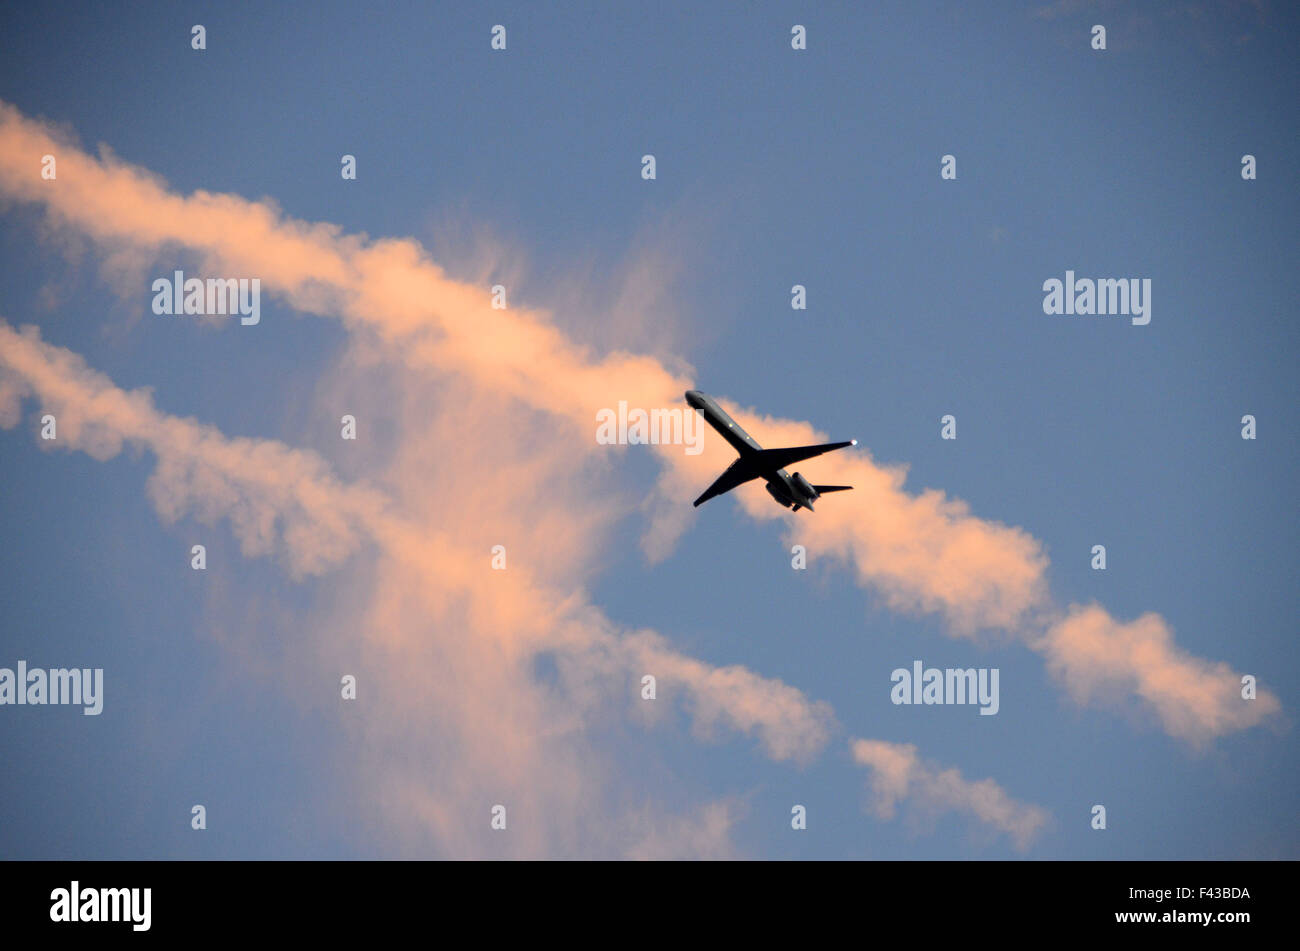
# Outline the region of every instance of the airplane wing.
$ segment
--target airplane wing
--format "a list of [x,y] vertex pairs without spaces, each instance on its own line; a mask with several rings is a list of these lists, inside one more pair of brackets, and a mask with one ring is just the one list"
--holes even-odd
[[709,488],[693,503],[697,507],[712,498],[725,493],[744,483],[757,478],[759,473],[753,469],[746,458],[739,458],[733,462]]
[[760,473],[770,472],[787,467],[801,461],[835,450],[857,444],[855,440],[810,446],[760,450],[749,455],[750,465]]

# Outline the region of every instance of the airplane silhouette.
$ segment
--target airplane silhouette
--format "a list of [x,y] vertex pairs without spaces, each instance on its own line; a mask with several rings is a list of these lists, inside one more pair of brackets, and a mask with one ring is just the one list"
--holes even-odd
[[785,466],[841,448],[856,445],[856,440],[809,446],[765,450],[707,395],[697,390],[685,392],[686,403],[702,413],[704,417],[739,453],[739,457],[694,503],[695,507],[752,479],[763,478],[766,482],[766,489],[779,504],[794,511],[804,508],[813,511],[813,504],[823,493],[850,490],[852,486],[812,485],[798,471],[791,475],[785,471]]

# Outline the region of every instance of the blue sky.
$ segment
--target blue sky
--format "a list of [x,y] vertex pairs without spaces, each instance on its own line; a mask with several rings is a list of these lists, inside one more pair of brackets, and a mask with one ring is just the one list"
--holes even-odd
[[[169,189],[273,199],[285,215],[375,237],[415,238],[457,278],[507,280],[514,306],[546,309],[574,342],[688,361],[700,389],[840,438],[857,437],[879,463],[908,465],[908,493],[936,488],[1042,543],[1053,604],[1097,602],[1122,621],[1158,612],[1186,653],[1256,675],[1281,700],[1281,715],[1195,747],[1167,733],[1139,701],[1076,705],[1030,649],[992,634],[963,640],[936,614],[896,609],[834,558],[792,572],[785,534],[725,497],[698,510],[666,558],[650,563],[639,546],[647,519],[634,505],[600,533],[592,567],[569,580],[619,626],[656,629],[679,652],[717,666],[741,665],[831,705],[839,727],[825,749],[803,765],[771,761],[747,735],[699,736],[681,721],[644,729],[632,716],[588,723],[568,752],[601,761],[609,799],[691,817],[718,799],[734,804],[726,839],[738,855],[771,858],[1297,858],[1297,763],[1290,721],[1297,675],[1296,468],[1296,16],[1286,5],[1156,3],[1138,13],[1110,4],[657,5],[501,4],[489,12],[403,3],[374,12],[328,3],[265,10],[157,4],[111,14],[97,5],[5,10],[0,99],[164,179]],[[162,520],[146,489],[153,459],[40,450],[38,401],[24,403],[23,424],[0,432],[3,665],[104,666],[108,690],[102,717],[56,708],[0,708],[5,857],[379,857],[395,854],[384,774],[368,775],[335,688],[302,681],[322,661],[313,626],[334,609],[347,615],[372,566],[362,552],[336,575],[297,578],[274,558],[244,558],[230,524]],[[101,268],[110,249],[46,218],[41,205],[7,193],[0,200],[0,317],[78,355],[122,388],[150,387],[159,411],[320,453],[345,481],[393,479],[381,460],[340,449],[331,397],[350,388],[382,395],[385,375],[365,363],[343,322],[318,319],[267,293],[260,326],[212,331],[148,314],[148,282],[125,292]],[[846,737],[915,744],[925,758],[1000,788],[1051,816],[1026,850],[959,811],[908,809],[881,819]],[[1001,712],[891,704],[889,672],[917,659],[939,667],[999,667]],[[1151,278],[1152,322],[1044,315],[1041,283],[1070,269],[1081,276]],[[649,494],[657,462],[631,448],[594,475],[603,494]],[[512,854],[431,834],[417,837],[420,855]],[[149,278],[193,262],[163,250],[150,265]],[[191,572],[188,547],[202,535],[212,568]],[[208,804],[209,830],[189,829],[192,802]],[[797,517],[836,520],[838,496]],[[339,180],[341,154],[358,156],[358,180]],[[207,25],[208,50],[189,49],[190,24]],[[808,830],[790,830],[791,803],[808,806]],[[488,50],[492,24],[508,27],[507,51]],[[1091,24],[1107,25],[1108,50],[1089,48]],[[1108,830],[1088,827],[1092,804],[1107,805]],[[807,25],[808,50],[789,48],[793,23]],[[956,415],[958,440],[939,439],[939,418]],[[808,287],[808,310],[789,309],[794,283]],[[957,157],[957,180],[940,181],[941,155]],[[1088,567],[1095,543],[1107,545],[1107,571]],[[427,505],[457,507],[431,479]],[[642,154],[657,156],[657,180],[640,179]],[[1257,417],[1258,439],[1240,439],[1242,415]],[[1258,157],[1258,180],[1239,175],[1245,153]],[[645,312],[617,313],[631,286]]]

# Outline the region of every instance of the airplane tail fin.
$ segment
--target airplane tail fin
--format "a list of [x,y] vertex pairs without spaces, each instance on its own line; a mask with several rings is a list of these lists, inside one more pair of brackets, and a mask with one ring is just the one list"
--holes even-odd
[[813,489],[820,495],[831,492],[851,490],[853,486],[827,485],[813,485]]

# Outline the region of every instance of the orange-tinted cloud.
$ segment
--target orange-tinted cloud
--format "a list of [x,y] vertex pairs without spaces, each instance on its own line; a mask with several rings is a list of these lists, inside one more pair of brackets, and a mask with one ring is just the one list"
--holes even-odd
[[1136,695],[1155,712],[1166,733],[1199,746],[1218,736],[1254,726],[1276,716],[1282,708],[1276,696],[1260,687],[1254,699],[1243,699],[1242,675],[1221,662],[1215,663],[1194,657],[1174,644],[1172,631],[1162,617],[1149,612],[1126,624],[1116,620],[1102,606],[1072,606],[1067,616],[1052,625],[1034,647],[1044,655],[1049,669],[1065,686],[1072,697],[1081,704]]
[[[491,309],[488,289],[454,280],[412,239],[369,240],[329,224],[301,222],[285,215],[271,202],[203,192],[181,197],[156,177],[103,151],[97,159],[80,150],[68,137],[0,102],[0,194],[45,205],[53,220],[94,240],[113,256],[194,254],[211,274],[255,277],[297,309],[340,318],[363,339],[375,338],[405,365],[441,378],[465,380],[472,389],[534,412],[552,444],[540,466],[565,457],[574,465],[603,462],[625,450],[594,444],[595,412],[623,400],[640,407],[678,406],[692,376],[688,368],[645,355],[618,351],[596,352],[565,335],[546,312],[524,308]],[[1041,617],[1051,612],[1041,545],[1024,530],[977,518],[965,503],[932,489],[915,496],[903,490],[905,469],[876,464],[866,451],[833,454],[815,461],[819,481],[855,484],[855,491],[834,498],[835,517],[804,520],[790,536],[817,557],[839,557],[852,566],[858,581],[898,609],[939,613],[956,635],[968,636],[981,629],[1005,629],[1026,642],[1037,641]],[[651,558],[663,558],[693,516],[686,501],[708,484],[730,457],[719,439],[706,439],[704,454],[690,457],[678,447],[659,447],[661,474],[653,493],[641,501],[595,485],[587,495],[606,520],[642,508],[650,518],[642,548]],[[582,516],[582,508],[565,506],[551,522],[562,544],[556,569],[592,570],[598,528],[564,528],[569,515]],[[823,439],[809,424],[745,414],[746,424],[759,440],[779,446]],[[759,519],[783,518],[758,485],[738,489],[741,510]],[[1130,684],[1169,707],[1169,692],[1153,691],[1136,666],[1109,681]],[[48,152],[58,157],[58,180],[40,180],[40,157]],[[500,521],[520,517],[521,510],[505,504],[497,510]],[[244,533],[255,538],[262,519],[249,515]],[[1134,652],[1123,652],[1117,663],[1139,663]],[[1249,722],[1232,717],[1212,721],[1223,726]]]
[[945,769],[921,759],[914,745],[855,739],[849,744],[855,762],[869,768],[874,811],[882,818],[893,818],[900,801],[911,801],[920,811],[934,814],[951,811],[965,814],[1010,837],[1017,849],[1024,851],[1048,822],[1048,814],[1041,808],[1014,800],[996,783],[989,779],[977,781],[966,780],[954,767]]
[[372,489],[340,483],[317,455],[267,441],[226,437],[211,425],[159,413],[147,390],[123,391],[72,352],[45,343],[34,326],[19,332],[0,320],[0,426],[10,428],[20,421],[22,399],[30,394],[39,398],[43,412],[55,415],[57,439],[41,445],[79,449],[100,460],[111,458],[129,444],[152,451],[159,462],[149,481],[149,493],[164,520],[171,522],[187,512],[207,524],[229,518],[246,556],[283,552],[293,574],[318,574],[336,566],[360,547],[374,525],[386,519],[384,497]]

